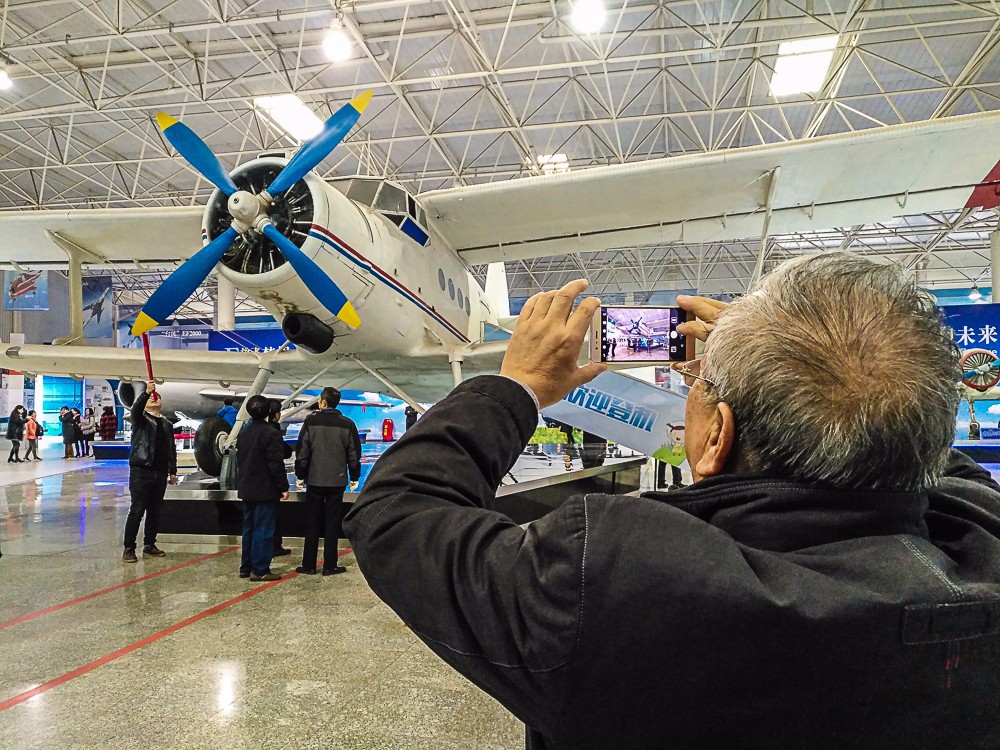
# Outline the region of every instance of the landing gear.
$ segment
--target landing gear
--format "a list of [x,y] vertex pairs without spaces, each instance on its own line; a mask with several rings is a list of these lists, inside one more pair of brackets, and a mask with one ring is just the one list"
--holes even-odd
[[194,454],[198,467],[207,474],[214,477],[218,477],[222,471],[223,449],[228,438],[231,427],[227,421],[218,417],[212,417],[203,421],[196,432],[194,443]]

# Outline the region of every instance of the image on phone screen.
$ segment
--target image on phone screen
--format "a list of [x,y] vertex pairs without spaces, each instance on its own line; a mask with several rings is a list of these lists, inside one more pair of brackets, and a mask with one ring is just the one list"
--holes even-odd
[[686,338],[675,329],[687,319],[684,311],[674,307],[602,307],[601,312],[601,360],[609,363],[632,362],[645,362],[685,361],[687,352]]

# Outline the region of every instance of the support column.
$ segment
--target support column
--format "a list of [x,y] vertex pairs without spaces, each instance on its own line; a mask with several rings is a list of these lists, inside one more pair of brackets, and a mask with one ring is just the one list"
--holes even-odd
[[55,232],[46,229],[46,234],[53,243],[67,254],[68,262],[69,299],[70,305],[70,333],[68,337],[54,339],[53,344],[83,345],[82,262],[86,261],[92,263],[103,263],[107,260],[98,253],[81,246]]
[[232,282],[217,271],[216,273],[218,282],[216,304],[216,331],[230,331],[235,330],[235,287]]
[[464,360],[459,354],[451,354],[449,357],[450,364],[451,362],[455,388],[463,382],[462,364]]
[[990,246],[991,268],[992,278],[991,283],[992,295],[992,301],[996,302],[1000,301],[1000,291],[997,290],[1000,288],[1000,228],[990,233]]

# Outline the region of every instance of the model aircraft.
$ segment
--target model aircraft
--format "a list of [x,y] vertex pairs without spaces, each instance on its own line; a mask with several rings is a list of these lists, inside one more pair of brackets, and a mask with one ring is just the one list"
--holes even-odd
[[[506,284],[501,264],[491,265],[484,290],[466,265],[628,245],[733,239],[888,220],[897,215],[961,207],[1000,206],[1000,147],[989,148],[1000,126],[1000,113],[978,114],[787,143],[611,166],[412,195],[391,181],[362,177],[326,181],[311,172],[358,121],[370,96],[365,92],[332,116],[318,136],[305,144],[290,161],[264,156],[227,171],[194,133],[168,115],[157,117],[171,145],[218,188],[203,209],[163,208],[0,213],[7,260],[52,268],[83,260],[95,266],[137,262],[146,267],[185,262],[146,305],[139,329],[164,320],[213,269],[269,309],[297,349],[267,353],[179,351],[153,358],[157,379],[251,384],[250,393],[270,385],[323,386],[386,391],[415,406],[442,397],[462,376],[497,371],[506,343],[486,341],[485,328],[505,324]],[[12,345],[0,354],[0,366],[31,372],[142,379],[146,371],[142,352],[98,347]]]
[[11,283],[8,289],[8,295],[11,300],[14,300],[37,291],[37,282],[40,277],[42,272],[35,273],[23,273],[16,277]]

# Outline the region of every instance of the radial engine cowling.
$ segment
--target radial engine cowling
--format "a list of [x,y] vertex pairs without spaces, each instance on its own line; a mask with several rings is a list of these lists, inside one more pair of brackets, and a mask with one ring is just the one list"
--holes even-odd
[[140,381],[128,381],[122,380],[119,384],[116,392],[120,403],[127,409],[130,409],[138,395],[145,391],[145,383]]

